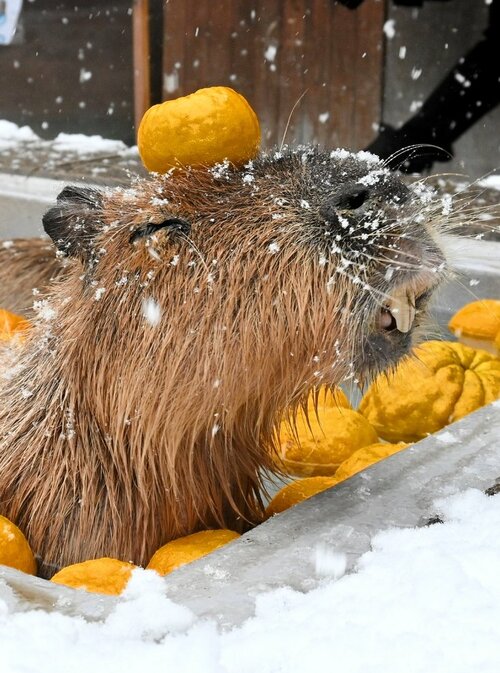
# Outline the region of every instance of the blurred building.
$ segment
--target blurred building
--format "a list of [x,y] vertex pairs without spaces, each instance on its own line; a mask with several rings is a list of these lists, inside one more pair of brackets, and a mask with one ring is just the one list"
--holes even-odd
[[[405,7],[388,0],[366,0],[353,9],[333,0],[55,0],[25,0],[14,43],[0,47],[0,118],[31,126],[42,137],[52,137],[61,131],[95,134],[134,143],[134,121],[145,107],[160,100],[190,93],[200,87],[220,84],[234,87],[248,98],[260,116],[266,146],[281,143],[286,134],[287,143],[313,142],[329,147],[364,148],[374,137],[381,119],[396,126],[410,117],[439,80],[467,48],[480,38],[487,19],[487,2],[471,0],[405,0]],[[480,175],[500,165],[500,110],[492,111],[457,142],[455,160],[442,168]]]

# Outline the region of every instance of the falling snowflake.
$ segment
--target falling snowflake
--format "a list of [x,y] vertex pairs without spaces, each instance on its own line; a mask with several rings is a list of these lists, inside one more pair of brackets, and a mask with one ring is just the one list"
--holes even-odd
[[154,299],[150,298],[145,298],[142,303],[142,312],[143,316],[148,323],[152,326],[156,326],[160,323],[162,312],[160,305]]

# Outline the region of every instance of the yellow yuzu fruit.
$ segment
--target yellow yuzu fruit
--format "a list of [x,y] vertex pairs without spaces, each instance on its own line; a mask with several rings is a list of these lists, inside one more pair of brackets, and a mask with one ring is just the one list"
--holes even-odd
[[98,558],[70,565],[63,568],[51,578],[52,582],[70,587],[82,589],[91,592],[115,595],[122,593],[130,578],[132,570],[137,566],[130,563],[107,557]]
[[376,442],[378,438],[375,431],[362,415],[352,409],[333,407],[323,407],[317,415],[310,411],[307,416],[300,410],[297,416],[296,436],[287,421],[282,423],[279,436],[280,450],[278,459],[288,473],[299,476],[332,476],[340,464],[358,448]]
[[4,309],[0,309],[0,341],[10,341],[13,337],[18,336],[22,338],[24,332],[31,327],[31,323],[21,316],[8,311]]
[[202,531],[174,540],[164,545],[156,551],[147,566],[147,569],[152,569],[162,575],[168,574],[179,567],[200,558],[221,547],[240,536],[239,534],[233,531],[224,529]]
[[315,405],[315,400],[317,397],[317,403],[318,413],[319,413],[326,408],[342,408],[351,409],[352,407],[348,398],[341,388],[336,388],[332,389],[328,387],[324,386],[310,393],[308,400],[308,410],[314,413]]
[[500,331],[500,300],[492,299],[483,299],[469,303],[456,312],[449,322],[448,327],[457,337],[464,336],[493,340]]
[[404,360],[393,373],[380,375],[369,388],[360,403],[359,410],[375,428],[381,438],[394,442],[414,442],[500,397],[500,360],[485,351],[472,349],[460,343],[429,341],[414,349],[414,356]]
[[468,304],[461,308],[449,321],[448,326],[460,342],[468,346],[485,350],[497,356],[500,352],[500,300],[488,299],[483,299]]
[[36,574],[36,561],[32,551],[25,537],[19,528],[13,523],[5,517],[0,515],[0,564],[5,565],[30,574]]
[[341,464],[335,474],[335,478],[337,483],[342,481],[365,469],[371,465],[400,451],[408,446],[408,443],[401,442],[393,444],[379,442],[361,448],[356,451],[347,459]]
[[257,155],[260,144],[260,128],[258,118],[248,102],[242,95],[230,88],[222,86],[217,86],[198,90],[192,94],[156,105],[147,110],[141,121],[138,132],[138,149],[143,162],[148,170],[163,173],[174,167],[185,166],[210,166],[227,160],[239,167]]
[[291,482],[278,491],[268,504],[266,510],[266,515],[271,516],[279,513],[329,488],[337,483],[336,477],[315,476],[317,477],[310,477]]

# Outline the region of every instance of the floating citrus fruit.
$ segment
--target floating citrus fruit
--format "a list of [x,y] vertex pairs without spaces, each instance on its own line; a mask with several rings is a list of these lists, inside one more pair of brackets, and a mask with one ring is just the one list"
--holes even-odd
[[329,488],[337,483],[336,476],[331,477],[317,476],[297,480],[290,483],[285,486],[279,491],[276,494],[269,503],[266,509],[266,515],[271,516],[279,513]]
[[124,590],[130,578],[132,570],[137,567],[130,563],[111,558],[104,557],[67,566],[63,568],[51,578],[52,582],[75,588],[79,588],[98,593],[118,595]]
[[238,533],[225,529],[220,529],[216,530],[208,530],[195,533],[172,541],[166,544],[156,551],[146,568],[151,569],[162,575],[169,573],[181,566],[191,562],[208,554],[218,548],[239,537]]
[[341,464],[335,474],[336,483],[338,483],[348,478],[374,464],[400,451],[409,445],[403,442],[395,443],[380,443],[382,442],[369,445],[357,450],[347,459]]
[[21,336],[30,327],[30,323],[23,317],[8,311],[4,309],[0,309],[0,341],[8,341],[17,336]]
[[376,442],[378,438],[376,432],[362,415],[352,409],[332,407],[318,407],[318,415],[309,409],[307,416],[304,412],[299,411],[296,424],[296,434],[286,421],[282,423],[279,436],[280,450],[279,459],[287,473],[299,476],[332,476],[340,464],[360,447]]
[[138,132],[138,149],[143,162],[148,170],[163,173],[174,167],[183,166],[210,166],[227,160],[237,166],[242,165],[257,155],[260,144],[260,128],[257,116],[245,98],[231,88],[220,86],[201,89],[192,94],[156,105],[147,110],[140,124]]
[[316,400],[317,404],[318,413],[320,413],[326,408],[343,408],[350,409],[352,408],[349,400],[341,388],[335,388],[333,389],[323,386],[311,392],[308,399],[308,410],[314,412]]
[[461,342],[472,347],[485,349],[497,355],[500,351],[495,342],[497,335],[500,343],[500,300],[492,299],[484,299],[469,303],[460,309],[451,319],[448,324],[449,328]]
[[476,350],[459,343],[428,341],[414,350],[415,357],[405,359],[393,373],[379,376],[368,390],[361,402],[359,409],[383,439],[394,442],[414,442],[459,419],[478,408],[500,397],[500,360],[482,350]]
[[18,527],[6,518],[0,515],[0,565],[5,565],[30,574],[36,574],[36,562],[32,551],[25,537]]

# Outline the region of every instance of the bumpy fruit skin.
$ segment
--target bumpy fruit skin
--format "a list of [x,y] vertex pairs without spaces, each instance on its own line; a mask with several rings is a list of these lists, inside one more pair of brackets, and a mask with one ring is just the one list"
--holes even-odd
[[25,537],[18,527],[6,518],[0,515],[0,565],[5,565],[30,574],[36,574],[36,561],[32,551]]
[[0,341],[9,341],[15,337],[22,337],[25,331],[30,328],[30,322],[18,315],[10,312],[4,309],[0,309]]
[[362,415],[352,409],[333,407],[318,408],[318,416],[310,410],[307,419],[304,413],[299,413],[297,417],[297,439],[287,423],[282,423],[279,436],[280,448],[279,460],[286,472],[290,474],[304,477],[313,476],[332,476],[340,464],[360,447],[376,442],[378,438],[375,431]]
[[64,567],[52,577],[51,582],[75,588],[84,589],[90,592],[117,595],[123,592],[130,578],[132,571],[136,566],[130,563],[106,557],[94,559]]
[[414,350],[415,358],[409,358],[402,362],[393,374],[379,376],[368,390],[360,404],[359,410],[376,429],[380,437],[391,442],[412,442],[417,441],[500,397],[500,360],[484,351],[472,349],[460,343],[429,341]]
[[341,464],[335,474],[336,483],[343,481],[373,464],[398,452],[407,447],[409,445],[403,442],[394,444],[390,443],[378,443],[372,444],[357,450],[346,460]]
[[221,547],[240,536],[239,534],[233,531],[225,529],[217,529],[198,532],[169,542],[156,551],[146,568],[151,569],[162,575],[166,575],[181,566],[200,558]]
[[276,493],[266,508],[266,515],[271,516],[279,513],[335,485],[338,482],[335,476],[331,477],[317,476],[302,479],[289,483]]
[[153,106],[145,114],[138,129],[138,149],[143,162],[148,170],[163,173],[174,167],[185,166],[210,166],[227,160],[238,167],[256,156],[259,150],[261,136],[259,122],[255,113],[244,97],[229,87],[219,86],[201,89],[192,94]]
[[332,389],[323,386],[317,389],[317,396],[313,391],[310,395],[308,401],[308,410],[314,413],[315,405],[315,400],[317,397],[317,403],[318,413],[320,413],[326,408],[341,408],[352,409],[350,402],[345,393],[339,388]]
[[500,300],[486,299],[469,303],[458,311],[449,322],[448,326],[460,342],[474,348],[484,349],[496,356],[500,356]]
[[500,300],[490,299],[483,299],[468,304],[461,308],[451,319],[448,324],[449,329],[457,336],[463,336],[479,338],[493,341],[500,330]]

